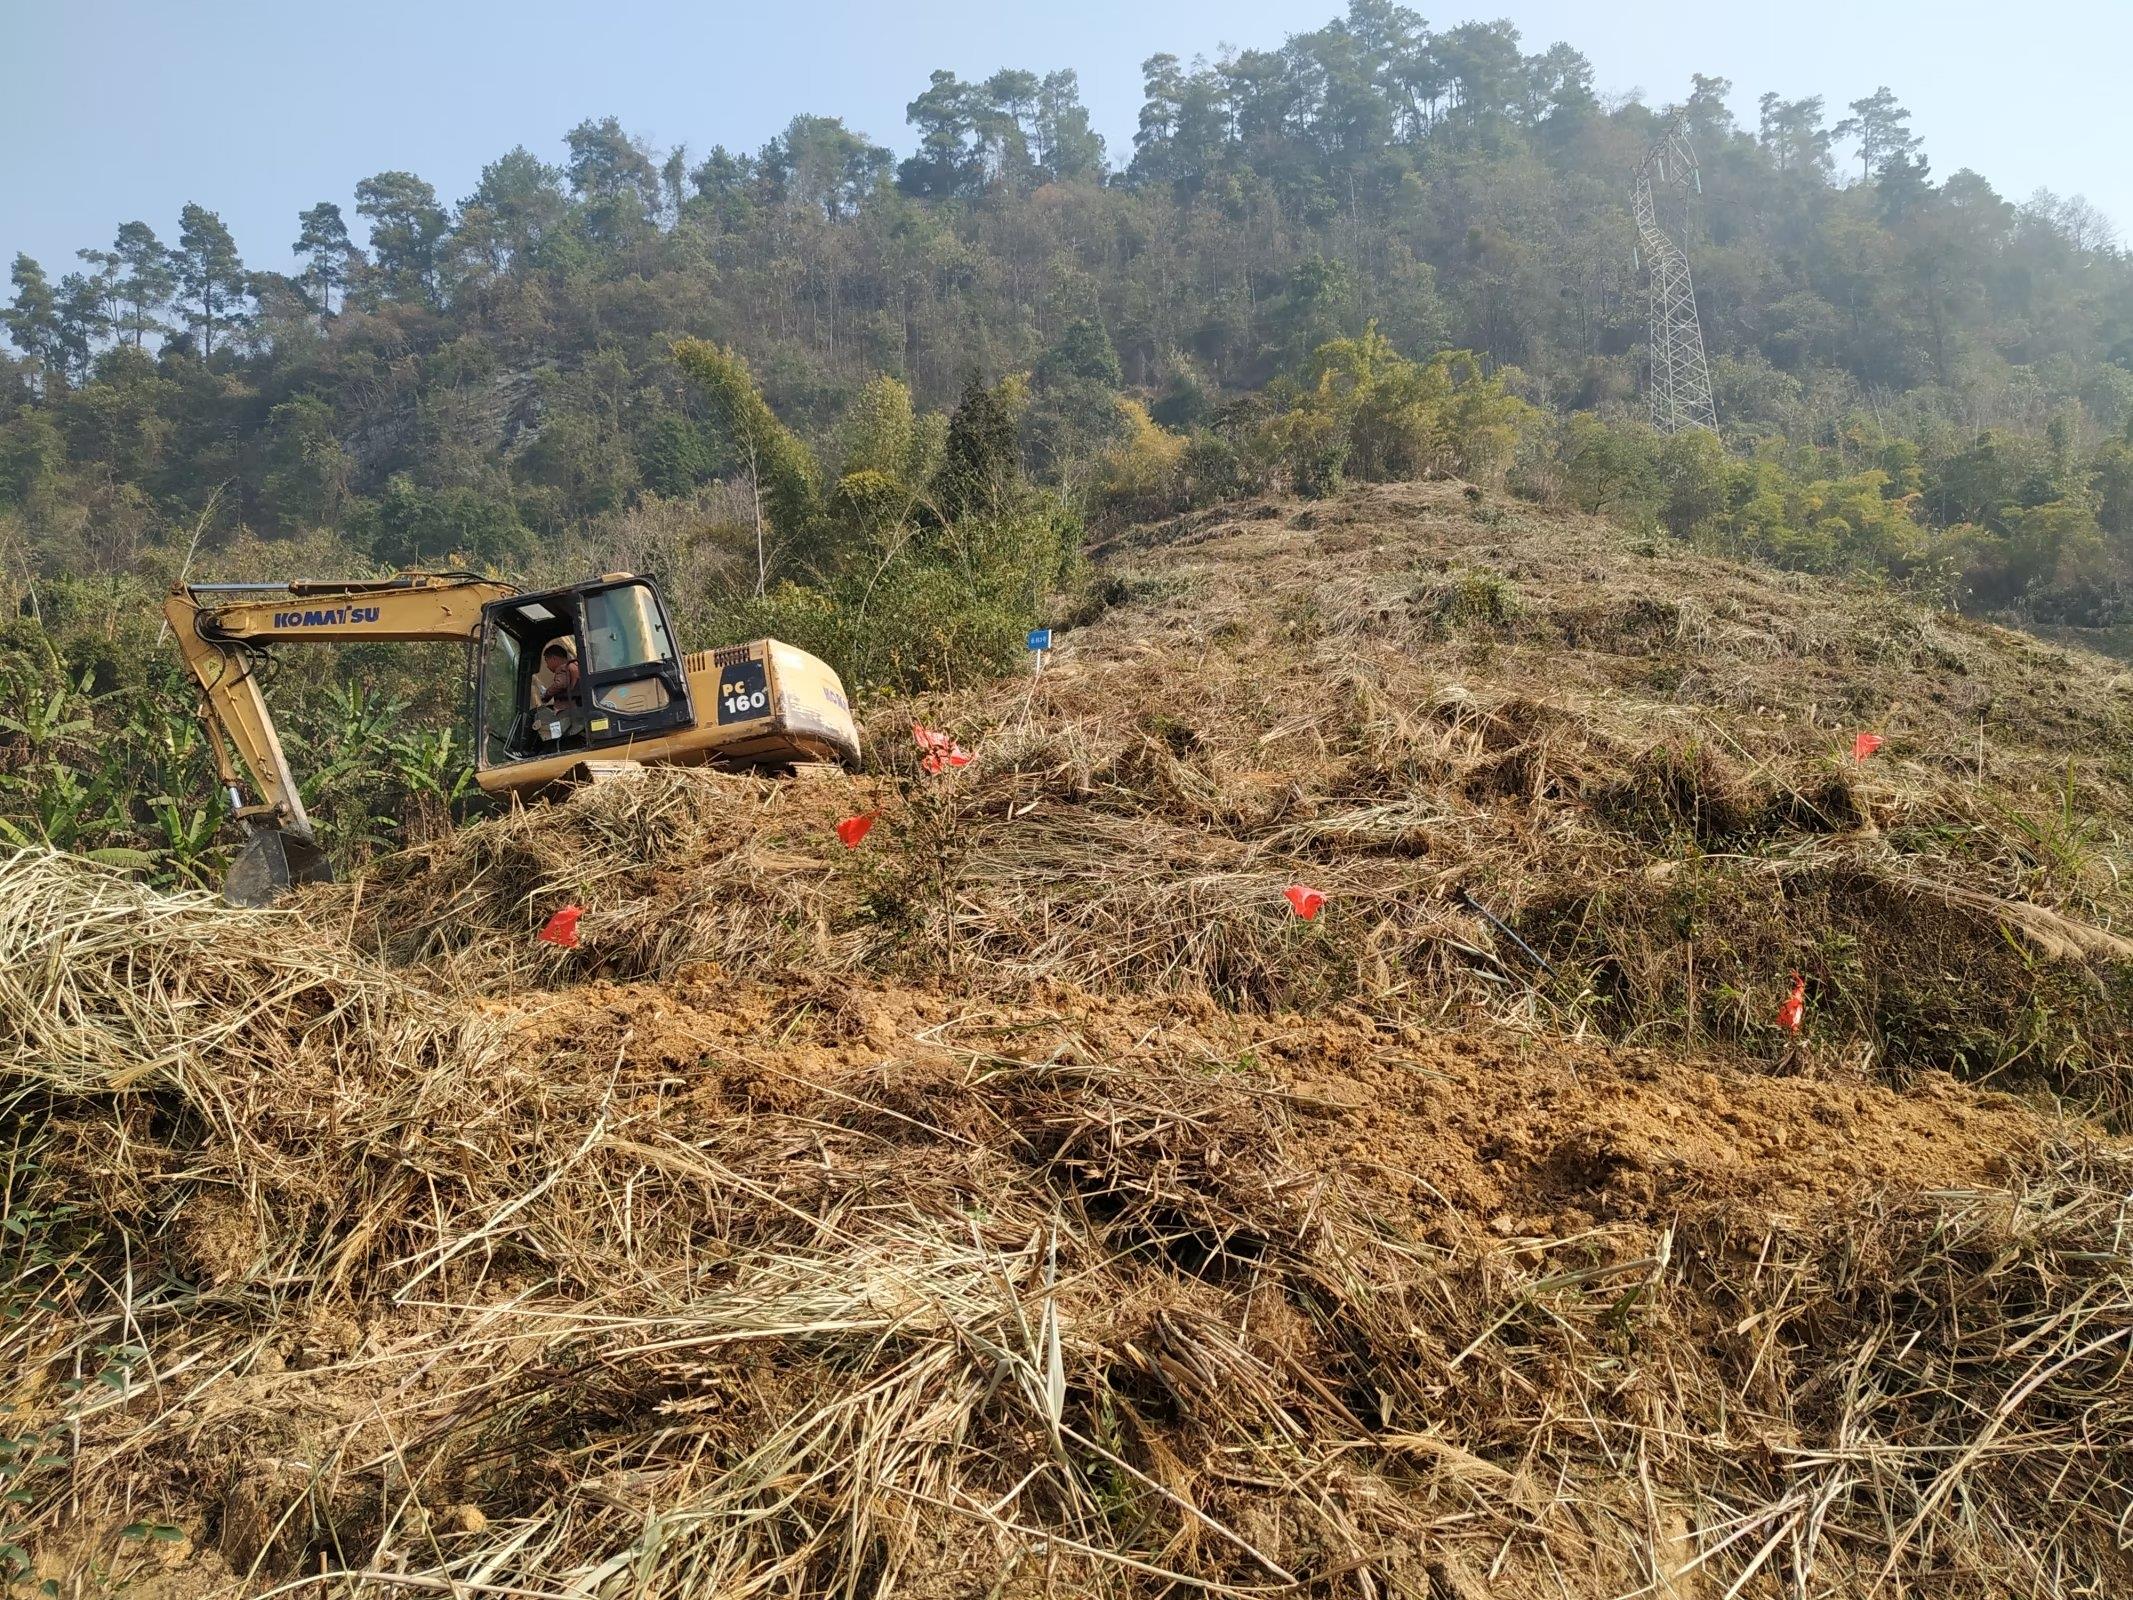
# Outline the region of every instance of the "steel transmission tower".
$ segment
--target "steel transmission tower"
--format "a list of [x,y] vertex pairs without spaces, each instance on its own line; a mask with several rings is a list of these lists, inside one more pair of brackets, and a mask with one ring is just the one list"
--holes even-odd
[[1683,118],[1677,118],[1650,149],[1638,171],[1635,198],[1635,218],[1650,276],[1650,421],[1657,431],[1670,435],[1696,426],[1716,433],[1715,411],[1688,260],[1682,246],[1661,227],[1656,197],[1659,191],[1700,193],[1700,177]]

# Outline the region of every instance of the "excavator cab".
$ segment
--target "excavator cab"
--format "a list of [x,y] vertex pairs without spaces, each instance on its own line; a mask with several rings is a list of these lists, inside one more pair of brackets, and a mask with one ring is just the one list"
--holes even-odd
[[[591,584],[494,601],[482,608],[476,678],[477,775],[501,776],[512,767],[635,744],[694,726],[695,714],[687,677],[658,591],[646,580],[614,574]],[[561,643],[579,668],[575,692],[565,700],[543,701],[543,653]]]

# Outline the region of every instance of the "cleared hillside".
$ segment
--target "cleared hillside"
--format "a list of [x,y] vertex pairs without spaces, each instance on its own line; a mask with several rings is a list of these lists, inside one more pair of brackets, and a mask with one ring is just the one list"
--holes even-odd
[[[679,802],[658,786],[588,801],[576,829],[508,826],[408,854],[378,868],[346,910],[364,939],[399,964],[430,960],[476,987],[520,982],[533,970],[527,916],[561,898],[585,901],[592,971],[656,977],[707,957],[756,976],[811,968],[957,975],[993,988],[1055,978],[1114,992],[1203,992],[1225,1006],[1290,1007],[1360,999],[1441,1020],[1481,1014],[1769,1056],[1790,972],[1806,977],[1813,1040],[1880,1073],[1924,1065],[2059,1087],[2115,1105],[2126,1023],[2121,836],[2133,804],[2133,680],[2115,663],[1841,582],[1721,562],[1444,484],[1363,489],[1334,502],[1253,502],[1140,531],[1100,553],[1105,612],[1068,631],[1046,675],[879,713],[870,728],[880,794],[723,790]],[[977,756],[952,786],[919,783],[912,717],[955,729]],[[892,818],[863,855],[845,861],[826,831],[835,816],[877,804]],[[1308,929],[1286,921],[1281,888],[1298,881],[1329,893],[1326,916]],[[1490,926],[1476,902],[1518,931],[1545,968]],[[1864,761],[1852,752],[1861,731],[1887,740]]]
[[[272,914],[158,896],[76,862],[20,855],[0,885],[0,1061],[14,1092],[5,1363],[19,1436],[7,1533],[65,1593],[566,1595],[1280,1593],[1369,1596],[2098,1593],[2131,1583],[2118,1530],[2133,1453],[2125,1106],[2124,683],[2110,664],[1861,590],[1728,566],[1436,484],[1240,506],[1143,531],[1099,554],[1107,608],[1068,631],[1044,676],[877,714],[866,776],[785,784],[668,772],[476,827]],[[920,773],[911,721],[955,733],[972,764]],[[563,903],[586,907],[576,950],[532,937]],[[1803,1032],[1773,1023],[1796,970],[1806,982]],[[874,832],[847,850],[833,823],[873,809]],[[1282,899],[1298,883],[1328,897],[1308,923]]]

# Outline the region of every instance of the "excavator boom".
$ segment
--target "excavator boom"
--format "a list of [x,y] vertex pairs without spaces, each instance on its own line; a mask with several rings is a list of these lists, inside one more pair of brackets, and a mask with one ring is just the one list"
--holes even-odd
[[[469,640],[479,631],[483,605],[518,593],[511,584],[461,573],[412,573],[389,579],[345,581],[294,580],[276,584],[178,584],[165,600],[164,613],[188,670],[199,689],[218,776],[249,839],[230,872],[225,894],[241,903],[264,903],[289,885],[329,875],[257,675],[268,646],[276,641],[314,642]],[[248,775],[259,800],[246,804],[244,780]]]
[[464,573],[411,573],[388,579],[336,581],[300,579],[278,584],[210,584],[178,586],[166,603],[166,615],[181,607],[191,610],[203,639],[219,644],[260,643],[301,638],[325,642],[454,640],[472,638],[479,627],[483,605],[518,594],[515,584]]

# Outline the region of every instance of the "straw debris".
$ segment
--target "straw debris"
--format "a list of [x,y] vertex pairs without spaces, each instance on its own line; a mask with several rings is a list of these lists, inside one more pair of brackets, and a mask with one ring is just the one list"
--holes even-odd
[[[666,772],[482,823],[275,912],[242,913],[34,851],[0,860],[0,1078],[10,1164],[0,1230],[2,1554],[66,1594],[396,1596],[1675,1595],[2080,1596],[2133,1587],[2123,1523],[2133,1478],[2133,1155],[2085,1111],[2124,1104],[2115,781],[2084,717],[2118,692],[2100,679],[2024,715],[1979,776],[1956,757],[1968,703],[1896,725],[1887,759],[1843,765],[1826,697],[1934,696],[1943,657],[2010,692],[2024,646],[1932,617],[1866,634],[1869,601],[1675,556],[1652,577],[1581,523],[1521,551],[1449,490],[1404,487],[1321,507],[1316,528],[1207,518],[1106,558],[1150,579],[1063,647],[1044,680],[881,715],[868,777],[796,783]],[[978,752],[962,773],[927,780],[906,745],[913,713]],[[1809,977],[1810,1031],[1794,1042],[1767,1021],[1790,969]],[[561,903],[586,907],[575,951],[531,937]],[[1279,897],[1295,881],[1330,897],[1306,924]],[[878,807],[869,841],[845,850],[833,822]]]

